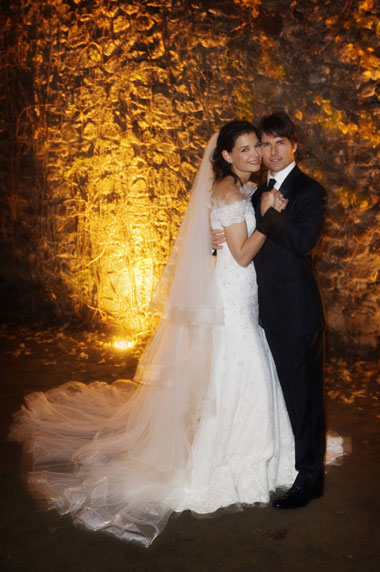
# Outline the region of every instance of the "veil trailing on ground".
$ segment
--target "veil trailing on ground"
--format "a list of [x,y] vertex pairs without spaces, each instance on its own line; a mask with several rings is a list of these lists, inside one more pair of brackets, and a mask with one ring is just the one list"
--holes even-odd
[[168,517],[178,506],[188,479],[189,456],[193,437],[199,418],[213,414],[213,398],[207,390],[212,359],[213,328],[224,321],[214,281],[214,261],[210,254],[208,205],[213,179],[210,159],[217,142],[215,134],[207,146],[192,191],[190,201],[171,256],[154,293],[151,308],[161,313],[161,321],[151,342],[140,359],[134,381],[120,380],[110,385],[102,382],[84,384],[73,381],[44,393],[35,393],[25,397],[26,405],[16,415],[10,434],[11,439],[23,442],[33,464],[26,479],[32,492],[62,514],[70,513],[77,525],[93,530],[101,530],[122,539],[148,546],[165,527]]

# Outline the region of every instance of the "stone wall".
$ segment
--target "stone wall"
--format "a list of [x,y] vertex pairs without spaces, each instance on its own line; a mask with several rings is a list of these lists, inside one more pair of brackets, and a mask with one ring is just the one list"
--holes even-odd
[[0,274],[3,318],[10,320],[72,320],[83,313],[124,324],[131,332],[149,327],[148,305],[151,291],[171,248],[188,199],[188,192],[207,138],[223,123],[235,117],[257,119],[263,114],[283,107],[296,120],[301,139],[299,165],[325,185],[328,191],[328,218],[318,266],[325,298],[331,340],[362,351],[373,351],[379,346],[380,298],[379,206],[376,150],[379,144],[379,110],[376,90],[380,73],[375,51],[379,38],[379,21],[374,1],[318,0],[195,0],[133,0],[129,2],[109,0],[10,0],[1,15],[2,43],[2,84],[0,104],[4,112],[0,138],[2,243]]

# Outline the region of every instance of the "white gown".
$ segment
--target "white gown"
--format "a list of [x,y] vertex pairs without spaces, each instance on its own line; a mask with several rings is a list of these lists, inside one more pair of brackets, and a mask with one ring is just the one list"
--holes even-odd
[[[271,491],[291,485],[296,475],[294,467],[294,444],[289,421],[274,365],[263,331],[258,324],[257,286],[254,265],[243,268],[236,263],[225,244],[217,256],[214,277],[223,308],[224,323],[212,327],[212,351],[208,358],[208,383],[206,391],[190,416],[188,397],[181,394],[181,386],[160,384],[137,385],[129,381],[119,381],[110,385],[100,382],[85,384],[71,382],[45,393],[34,393],[26,397],[27,406],[17,413],[10,434],[11,439],[23,441],[33,463],[28,476],[29,488],[35,496],[47,500],[49,508],[54,508],[62,514],[70,513],[78,526],[111,534],[121,539],[148,546],[164,528],[171,513],[188,509],[201,514],[211,513],[223,507],[268,502]],[[211,210],[212,226],[217,227],[245,220],[250,234],[255,228],[254,212],[249,198],[230,205],[213,205]],[[183,375],[199,378],[194,360],[183,369]],[[183,333],[194,352],[201,351],[203,340],[196,336],[190,342]]]
[[[292,484],[296,476],[294,465],[294,442],[289,420],[274,364],[263,330],[258,323],[258,301],[256,276],[254,264],[243,267],[236,262],[226,243],[216,256],[215,278],[223,306],[224,326],[215,327],[212,372],[209,389],[209,402],[214,400],[216,409],[215,415],[201,418],[191,451],[190,464],[191,480],[179,508],[183,510],[189,508],[198,513],[211,513],[221,507],[237,504],[267,503],[271,492],[278,487],[286,487]],[[249,236],[255,228],[255,215],[250,198],[228,205],[219,205],[214,202],[211,212],[211,224],[215,229],[245,220]]]

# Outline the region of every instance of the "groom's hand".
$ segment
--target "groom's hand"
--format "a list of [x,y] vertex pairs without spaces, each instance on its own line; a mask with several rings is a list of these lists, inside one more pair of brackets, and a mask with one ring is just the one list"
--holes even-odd
[[214,250],[219,250],[223,248],[223,243],[227,242],[226,241],[225,235],[223,229],[213,229],[210,224],[210,238],[211,248]]

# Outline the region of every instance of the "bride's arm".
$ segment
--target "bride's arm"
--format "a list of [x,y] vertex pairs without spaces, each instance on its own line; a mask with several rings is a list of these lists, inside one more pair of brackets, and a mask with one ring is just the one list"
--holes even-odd
[[[254,231],[252,235],[248,237],[246,222],[244,221],[239,223],[235,223],[224,227],[224,230],[227,243],[232,255],[239,265],[246,267],[256,255],[263,245],[266,239],[266,235],[257,230]],[[281,212],[284,207],[283,199],[274,193],[266,193],[265,204],[266,208],[272,207]],[[228,202],[231,203],[236,202],[237,196],[230,195]]]
[[266,236],[262,233],[256,230],[253,233],[250,237],[248,237],[247,228],[245,221],[240,223],[235,223],[225,227],[224,230],[227,243],[232,255],[239,265],[246,267],[256,255],[266,240]]

